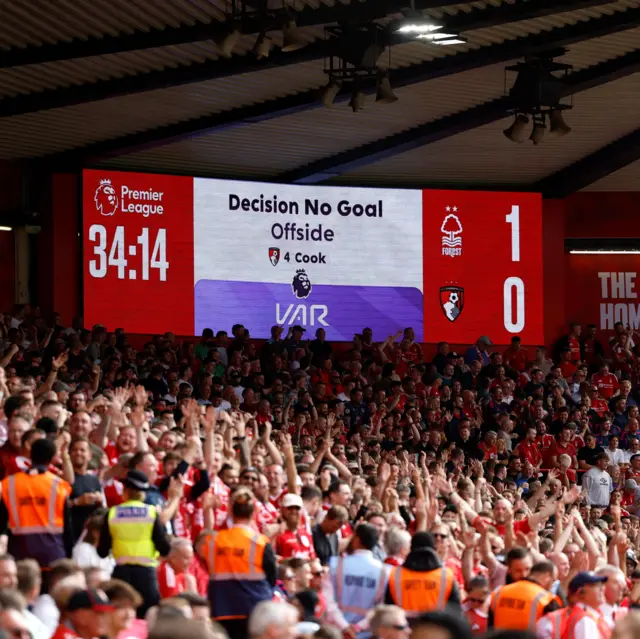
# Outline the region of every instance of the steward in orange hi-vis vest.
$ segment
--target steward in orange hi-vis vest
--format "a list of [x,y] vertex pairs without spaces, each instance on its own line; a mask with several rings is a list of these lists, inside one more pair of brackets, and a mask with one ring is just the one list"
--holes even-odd
[[429,533],[417,533],[412,537],[411,550],[403,565],[392,569],[385,598],[385,603],[394,604],[404,609],[408,619],[413,619],[428,611],[450,608],[460,609],[460,597],[452,570],[443,567],[436,553],[430,545],[432,541]]
[[71,492],[71,486],[65,481],[46,470],[56,454],[55,444],[46,438],[34,442],[31,450],[32,468],[27,471],[10,475],[0,482],[1,499],[0,504],[0,534],[9,533],[8,550],[16,559],[35,558],[42,568],[47,568],[53,561],[70,556],[74,543],[69,507],[66,501]]
[[551,587],[557,573],[555,567],[551,562],[543,561],[534,565],[528,578],[498,588],[492,593],[490,605],[488,627],[503,630],[527,630],[535,634],[536,625],[542,616],[556,610],[562,606],[561,600],[547,589]]
[[277,566],[275,553],[267,538],[258,532],[251,526],[256,505],[255,498],[248,488],[241,486],[234,489],[229,499],[230,511],[234,524],[228,529],[206,533],[201,539],[198,545],[198,552],[207,567],[209,575],[208,597],[211,607],[211,616],[225,628],[229,637],[247,637],[248,618],[257,604],[273,598],[273,587],[276,581]]

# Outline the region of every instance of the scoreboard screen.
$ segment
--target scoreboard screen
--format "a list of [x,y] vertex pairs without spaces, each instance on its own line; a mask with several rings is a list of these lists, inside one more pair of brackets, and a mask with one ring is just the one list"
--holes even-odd
[[311,332],[324,327],[329,340],[348,341],[368,326],[379,341],[405,327],[413,327],[418,341],[472,342],[485,333],[496,343],[507,343],[512,335],[520,335],[525,343],[542,342],[541,198],[537,194],[299,186],[106,171],[85,170],[83,177],[83,241],[84,313],[87,324],[101,323],[111,330],[119,326],[132,333],[157,333],[169,330],[181,335],[200,334],[204,328],[229,331],[233,324],[242,323],[255,338],[269,338],[272,325],[301,326]]

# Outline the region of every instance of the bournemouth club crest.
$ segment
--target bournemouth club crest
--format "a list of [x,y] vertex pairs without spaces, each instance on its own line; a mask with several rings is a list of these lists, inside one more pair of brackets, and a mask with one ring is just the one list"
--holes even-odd
[[272,265],[275,266],[278,264],[280,257],[280,249],[275,247],[272,247],[268,249],[268,253],[269,259]]
[[451,322],[455,322],[461,314],[464,307],[464,290],[462,287],[454,286],[446,286],[440,288],[440,305],[447,319]]

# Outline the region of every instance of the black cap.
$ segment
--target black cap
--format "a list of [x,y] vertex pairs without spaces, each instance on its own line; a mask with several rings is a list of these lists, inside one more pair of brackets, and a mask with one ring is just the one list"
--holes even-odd
[[411,541],[411,550],[416,550],[424,548],[429,548],[433,549],[434,545],[433,536],[429,533],[424,531],[415,533]]
[[608,577],[603,575],[599,575],[591,571],[583,571],[576,574],[570,582],[568,588],[569,593],[572,593],[585,586],[604,582],[608,581]]
[[149,490],[150,486],[149,485],[147,476],[143,472],[133,469],[135,470],[129,470],[126,476],[122,482],[124,486],[134,489],[134,490],[145,491]]
[[295,332],[295,331],[299,331],[303,333],[307,331],[300,325],[296,325],[292,327],[292,331]]
[[70,598],[67,605],[67,611],[72,612],[80,610],[91,610],[95,612],[112,612],[115,608],[107,596],[102,590],[96,589],[77,591]]

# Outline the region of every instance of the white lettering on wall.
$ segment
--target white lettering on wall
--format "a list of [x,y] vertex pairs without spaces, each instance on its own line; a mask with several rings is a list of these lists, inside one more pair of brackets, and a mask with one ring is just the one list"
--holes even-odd
[[[598,272],[601,288],[601,299],[606,300],[610,299],[619,300],[638,300],[638,295],[635,289],[636,272]],[[640,304],[625,302],[608,303],[602,302],[600,306],[600,328],[604,330],[613,330],[615,323],[621,322],[624,326],[628,326],[632,329],[640,329]]]

